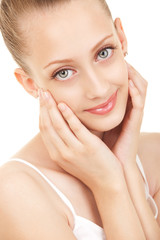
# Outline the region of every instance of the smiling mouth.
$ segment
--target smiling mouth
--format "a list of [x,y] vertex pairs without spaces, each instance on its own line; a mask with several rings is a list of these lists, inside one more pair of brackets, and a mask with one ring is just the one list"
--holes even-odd
[[118,89],[107,101],[102,104],[96,106],[96,107],[89,109],[85,110],[85,111],[95,114],[103,115],[111,111],[114,107],[116,103],[117,97],[117,95]]
[[112,96],[105,102],[99,105],[98,105],[95,107],[85,110],[86,111],[98,110],[102,109],[108,105],[110,105],[115,98],[116,98],[117,94],[118,89],[113,95],[112,93]]

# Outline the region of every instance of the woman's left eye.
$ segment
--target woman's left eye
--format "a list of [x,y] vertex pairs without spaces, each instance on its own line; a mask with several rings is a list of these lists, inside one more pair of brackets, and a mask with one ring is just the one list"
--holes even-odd
[[[57,72],[52,76],[51,75],[51,79],[55,79],[60,81],[64,81],[69,79],[73,74],[76,71],[69,69],[61,69],[61,70]],[[99,60],[103,60],[107,59],[113,54],[114,48],[112,47],[108,47],[104,48],[100,51],[99,52],[97,55],[97,59]]]
[[111,48],[105,48],[100,51],[97,56],[100,58],[97,60],[101,60],[109,58],[112,54],[113,50],[113,48],[109,47]]

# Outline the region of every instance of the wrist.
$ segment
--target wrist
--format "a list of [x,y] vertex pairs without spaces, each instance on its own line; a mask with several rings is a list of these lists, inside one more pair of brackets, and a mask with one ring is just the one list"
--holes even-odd
[[123,172],[119,173],[114,174],[112,178],[108,178],[107,176],[102,180],[103,179],[99,179],[99,181],[96,181],[91,187],[91,191],[92,189],[93,194],[98,194],[102,193],[103,194],[104,192],[108,192],[109,194],[113,194],[121,192],[122,194],[122,192],[127,190],[127,186],[125,180],[125,178]]
[[133,163],[127,164],[124,168],[124,175],[128,189],[133,198],[140,196],[146,199],[145,189],[144,184],[144,180],[142,175],[140,171],[136,162],[131,162]]

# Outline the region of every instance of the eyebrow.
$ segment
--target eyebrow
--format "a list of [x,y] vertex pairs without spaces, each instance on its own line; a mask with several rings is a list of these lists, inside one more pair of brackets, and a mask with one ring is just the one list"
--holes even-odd
[[[53,64],[60,63],[64,63],[68,62],[69,63],[73,62],[73,59],[65,59],[61,60],[58,60],[52,61],[46,65],[43,69],[45,69],[51,65]],[[92,53],[99,45],[100,45],[106,40],[114,36],[112,35],[114,34],[110,34],[110,35],[105,36],[102,40],[97,43],[91,50]]]

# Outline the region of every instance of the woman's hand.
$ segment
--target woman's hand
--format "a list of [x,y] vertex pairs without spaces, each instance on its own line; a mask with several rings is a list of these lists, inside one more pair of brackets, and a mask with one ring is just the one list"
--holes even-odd
[[[140,134],[140,130],[143,117],[143,113],[145,102],[147,88],[147,84],[146,80],[142,78],[142,77],[131,65],[127,64],[128,66],[129,93],[128,102],[125,116],[123,121],[115,130],[111,130],[110,134],[113,140],[113,136],[115,137],[114,141],[114,145],[111,148],[112,151],[118,159],[119,159],[123,166],[129,163],[130,164],[131,162],[135,162],[138,149],[139,138]],[[104,133],[103,140],[108,146],[108,133]]]
[[66,104],[62,103],[58,104],[58,106],[49,91],[44,92],[40,89],[40,109],[39,126],[41,133],[42,138],[51,158],[61,167],[66,171],[72,175],[78,178],[92,189],[93,187],[105,184],[105,187],[109,186],[110,187],[120,183],[120,177],[124,178],[122,167],[120,163],[114,155],[110,150],[103,142],[103,141],[89,131],[80,121]]

